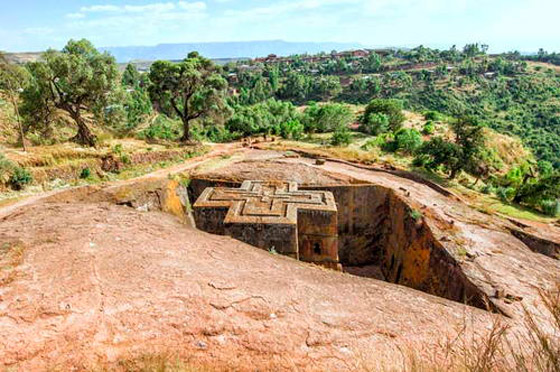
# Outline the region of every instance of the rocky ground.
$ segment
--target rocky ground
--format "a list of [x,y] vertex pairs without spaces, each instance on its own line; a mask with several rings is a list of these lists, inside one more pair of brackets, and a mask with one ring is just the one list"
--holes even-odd
[[[74,189],[30,199],[0,210],[0,365],[22,370],[61,369],[95,369],[101,366],[118,367],[120,361],[145,355],[168,355],[209,369],[261,370],[367,370],[401,366],[410,349],[424,362],[440,359],[444,344],[466,328],[475,336],[487,333],[497,319],[518,328],[523,320],[523,306],[537,316],[542,316],[537,290],[551,286],[560,269],[558,260],[536,251],[510,233],[515,228],[553,245],[560,241],[560,229],[549,225],[530,228],[475,211],[455,197],[444,195],[430,187],[390,174],[329,161],[319,167],[309,158],[285,158],[278,153],[236,148],[219,148],[203,159],[193,159],[180,166],[137,179],[109,185]],[[420,210],[435,238],[455,258],[465,277],[484,292],[503,316],[418,291],[404,286],[327,270],[257,249],[227,237],[212,235],[195,230],[181,213],[185,200],[169,191],[179,184],[169,174],[204,174],[227,179],[283,177],[308,184],[330,182],[338,184],[372,183],[394,190],[402,200]],[[457,251],[458,240],[466,253]]]

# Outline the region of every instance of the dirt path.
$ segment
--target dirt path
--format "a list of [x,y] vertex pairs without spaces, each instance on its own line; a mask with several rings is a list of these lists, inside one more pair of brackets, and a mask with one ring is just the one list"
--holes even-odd
[[[214,145],[211,151],[201,156],[189,159],[179,164],[150,173],[142,176],[127,180],[105,183],[100,186],[104,187],[115,186],[117,185],[132,184],[140,180],[145,179],[166,177],[167,175],[181,173],[200,166],[213,160],[220,157],[227,156],[237,153],[247,152],[249,150],[244,148],[238,143],[232,143],[228,144],[220,144]],[[29,196],[19,200],[14,203],[0,207],[0,218],[4,217],[12,213],[22,207],[34,204],[46,198],[53,196],[62,192],[66,192],[72,188],[64,188]]]

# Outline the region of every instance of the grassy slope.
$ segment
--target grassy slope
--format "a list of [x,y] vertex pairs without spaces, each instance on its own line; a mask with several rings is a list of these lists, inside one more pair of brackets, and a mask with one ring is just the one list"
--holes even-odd
[[[498,213],[511,217],[546,222],[551,222],[556,220],[531,210],[504,202],[492,195],[487,195],[478,191],[482,183],[472,187],[475,180],[465,175],[454,181],[450,181],[435,174],[413,168],[412,163],[413,157],[402,154],[385,152],[378,147],[365,150],[362,146],[367,142],[375,137],[352,131],[353,141],[348,147],[333,147],[328,144],[333,133],[314,134],[299,141],[282,140],[276,142],[270,147],[279,150],[301,149],[320,156],[333,157],[370,164],[385,165],[408,170],[418,173],[429,179],[452,189],[477,209],[489,214]],[[520,139],[497,133],[490,129],[486,129],[487,142],[486,146],[495,150],[503,164],[500,173],[504,174],[523,159],[533,158],[531,153],[523,147]],[[427,121],[420,113],[406,112],[406,120],[403,125],[406,128],[411,128],[421,131]],[[450,136],[449,125],[444,122],[438,122],[434,135]],[[423,140],[429,140],[430,136],[423,136]]]

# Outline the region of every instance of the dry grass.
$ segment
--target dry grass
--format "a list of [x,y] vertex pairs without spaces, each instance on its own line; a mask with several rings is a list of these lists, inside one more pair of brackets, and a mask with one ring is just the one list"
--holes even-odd
[[[440,356],[429,358],[427,363],[416,350],[408,350],[404,353],[409,371],[413,371],[492,372],[512,371],[519,372],[560,372],[560,284],[553,289],[540,291],[540,296],[546,310],[542,317],[536,318],[534,314],[526,310],[523,327],[513,327],[500,318],[496,318],[491,328],[481,337],[477,336],[466,326],[460,330],[457,337],[450,340],[440,348]],[[548,319],[543,322],[541,318]]]
[[524,147],[520,139],[518,138],[498,133],[490,129],[485,129],[485,134],[487,141],[488,147],[494,149],[504,164],[504,169],[500,170],[505,173],[511,168],[518,165],[522,161],[526,159],[532,158],[532,154]]
[[328,147],[316,144],[298,142],[294,141],[275,141],[277,142],[261,145],[262,148],[279,151],[293,151],[302,150],[313,156],[322,157],[331,157],[351,161],[357,161],[366,164],[371,164],[379,162],[378,151],[365,151],[353,146],[345,147]]
[[125,372],[204,372],[215,371],[216,369],[193,363],[186,363],[179,358],[168,354],[159,354],[145,354],[138,357],[120,360],[117,365],[109,369],[105,369],[106,371]]
[[2,242],[0,246],[0,286],[6,285],[12,282],[15,278],[17,273],[15,269],[23,262],[23,258],[25,247],[23,243],[19,241],[12,241],[8,242]]

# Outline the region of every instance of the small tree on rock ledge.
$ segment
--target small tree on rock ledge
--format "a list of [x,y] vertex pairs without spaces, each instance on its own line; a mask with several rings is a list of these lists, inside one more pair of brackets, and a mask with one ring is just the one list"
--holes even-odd
[[192,52],[181,63],[174,63],[167,61],[156,61],[151,67],[149,76],[151,83],[149,90],[153,102],[166,114],[179,117],[182,121],[184,130],[181,140],[185,142],[190,141],[190,125],[192,120],[206,116],[214,112],[218,113],[224,109],[225,103],[225,93],[227,86],[227,82],[219,73],[219,69],[211,60],[201,57],[196,52]]

